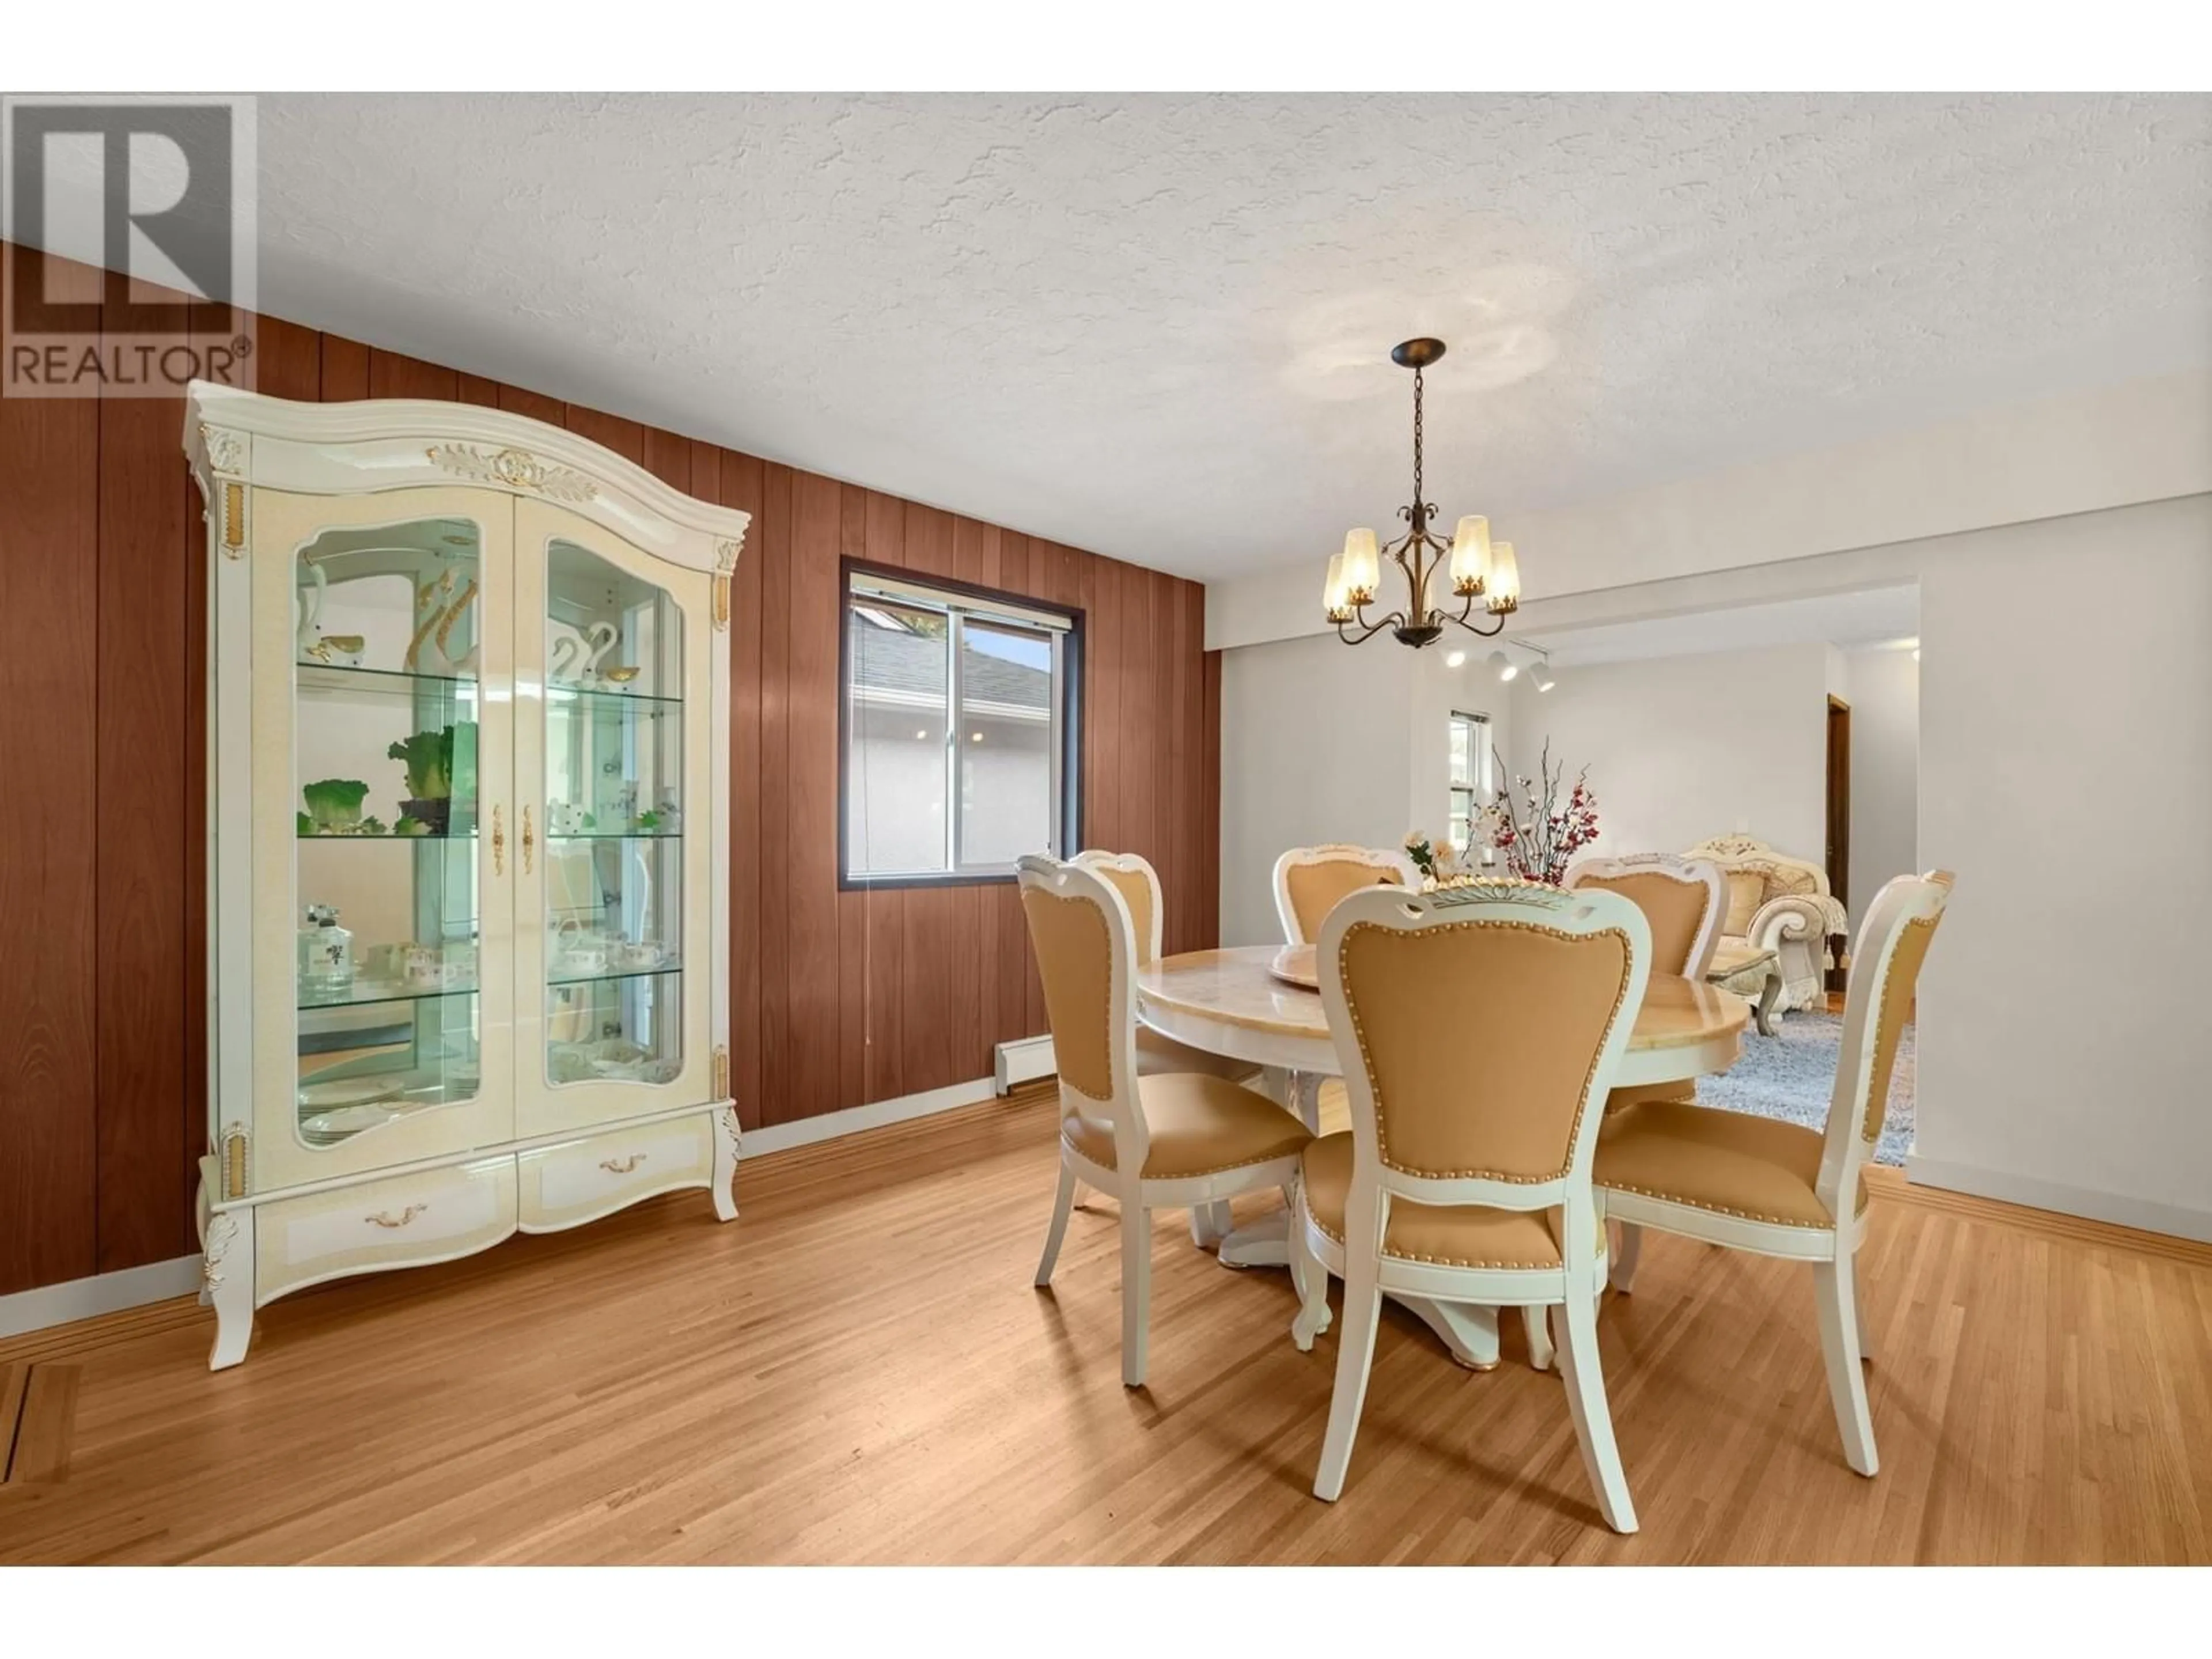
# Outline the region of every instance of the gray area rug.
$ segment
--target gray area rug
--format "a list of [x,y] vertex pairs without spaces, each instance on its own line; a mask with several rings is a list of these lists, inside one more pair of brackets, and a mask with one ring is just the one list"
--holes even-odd
[[[1840,1048],[1841,1016],[1801,1009],[1777,1018],[1777,1037],[1761,1037],[1753,1029],[1746,1032],[1741,1060],[1726,1073],[1698,1079],[1695,1093],[1700,1103],[1792,1121],[1819,1130],[1824,1128]],[[1902,1167],[1913,1140],[1916,1069],[1915,1031],[1908,1025],[1901,1038],[1892,1079],[1885,1125],[1874,1157],[1877,1163]]]

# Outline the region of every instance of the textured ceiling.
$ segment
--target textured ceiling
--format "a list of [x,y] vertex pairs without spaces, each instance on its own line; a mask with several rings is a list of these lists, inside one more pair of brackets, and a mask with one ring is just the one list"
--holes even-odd
[[1352,522],[1383,526],[1408,493],[1408,379],[1386,351],[1413,333],[1440,334],[1452,349],[1430,380],[1428,493],[1447,515],[1540,507],[1929,421],[2013,398],[2212,363],[2212,100],[2201,96],[267,96],[260,106],[264,309],[1108,554],[1202,577],[1322,557]]

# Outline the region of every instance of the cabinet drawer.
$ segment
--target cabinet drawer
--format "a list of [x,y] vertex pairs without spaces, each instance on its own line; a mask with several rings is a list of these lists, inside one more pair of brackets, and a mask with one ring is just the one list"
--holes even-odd
[[501,1157],[260,1205],[254,1209],[257,1304],[312,1284],[356,1273],[447,1260],[488,1248],[516,1230],[515,1167],[512,1157]]
[[711,1113],[702,1114],[609,1131],[586,1138],[522,1152],[519,1160],[520,1227],[524,1231],[551,1231],[581,1224],[659,1193],[711,1184],[715,1147]]

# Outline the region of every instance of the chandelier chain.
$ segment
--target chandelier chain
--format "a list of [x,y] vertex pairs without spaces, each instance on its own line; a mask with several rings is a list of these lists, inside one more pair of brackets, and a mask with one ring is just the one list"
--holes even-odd
[[1425,498],[1423,475],[1423,444],[1424,428],[1423,409],[1423,379],[1421,368],[1416,368],[1413,379],[1413,419],[1414,483],[1413,500],[1417,514]]

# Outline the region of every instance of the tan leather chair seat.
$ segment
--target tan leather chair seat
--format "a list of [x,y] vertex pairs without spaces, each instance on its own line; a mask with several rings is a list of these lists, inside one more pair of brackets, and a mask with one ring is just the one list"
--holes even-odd
[[[1548,1212],[1515,1212],[1485,1206],[1431,1206],[1394,1198],[1385,1233],[1384,1255],[1398,1260],[1453,1267],[1504,1269],[1559,1268],[1563,1259]],[[1346,1131],[1315,1139],[1304,1149],[1303,1175],[1306,1207],[1321,1231],[1341,1245],[1344,1236],[1344,1217],[1353,1167],[1353,1134]]]
[[1615,1088],[1608,1091],[1605,1109],[1608,1115],[1644,1102],[1656,1100],[1689,1103],[1694,1097],[1694,1082],[1689,1079],[1677,1081]]
[[1239,1082],[1258,1076],[1261,1068],[1249,1061],[1231,1058],[1186,1045],[1139,1022],[1134,1032],[1139,1077],[1176,1073],[1200,1073]]
[[[1150,1134],[1149,1153],[1141,1176],[1148,1179],[1173,1179],[1200,1176],[1294,1155],[1311,1137],[1295,1117],[1261,1095],[1212,1074],[1188,1073],[1139,1077],[1135,1083]],[[1097,1166],[1115,1168],[1115,1149],[1110,1125],[1095,1119],[1072,1116],[1063,1120],[1063,1133],[1074,1150]]]
[[[1595,1159],[1595,1182],[1601,1187],[1772,1224],[1832,1228],[1835,1222],[1814,1190],[1824,1150],[1821,1133],[1803,1126],[1685,1102],[1644,1100],[1608,1116],[1601,1132]],[[1862,1177],[1856,1198],[1856,1210],[1863,1212],[1868,1194]]]

